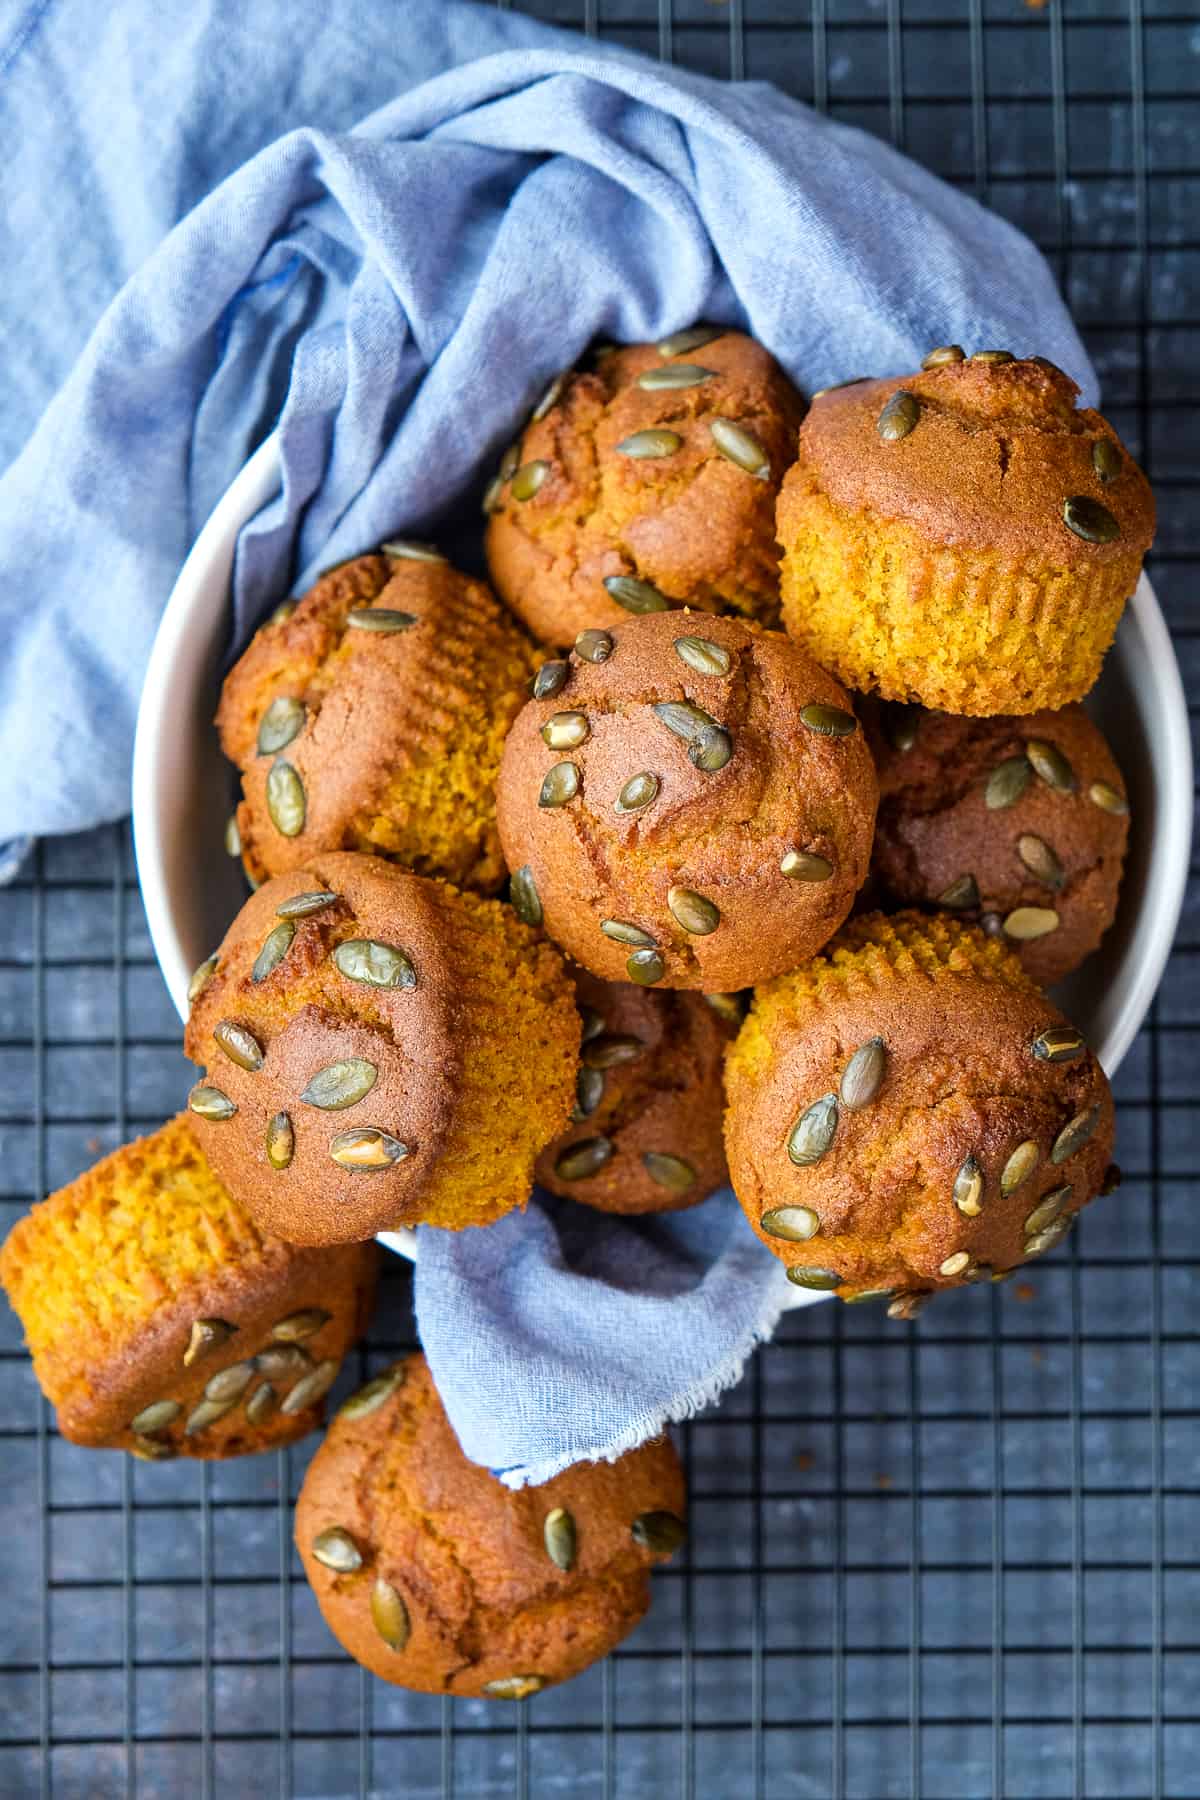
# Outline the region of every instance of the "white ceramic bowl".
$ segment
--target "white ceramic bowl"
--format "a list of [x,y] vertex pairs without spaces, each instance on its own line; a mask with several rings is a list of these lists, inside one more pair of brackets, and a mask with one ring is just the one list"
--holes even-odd
[[[137,864],[152,943],[179,1016],[187,1017],[186,987],[192,970],[220,940],[246,893],[239,868],[224,852],[222,838],[234,791],[232,773],[221,754],[212,722],[229,622],[229,586],[238,531],[279,489],[278,451],[273,436],[262,445],[231,485],[197,539],[166,606],[147,668],[135,741],[132,809]],[[1121,622],[1115,645],[1087,706],[1111,742],[1126,780],[1133,814],[1130,847],[1118,917],[1096,954],[1055,995],[1087,1038],[1111,1077],[1149,1009],[1174,937],[1187,876],[1192,820],[1192,764],[1186,704],[1175,656],[1152,588],[1144,576]],[[380,1240],[411,1257],[416,1244],[410,1232],[397,1232]],[[793,1304],[809,1304],[825,1296],[795,1288]]]

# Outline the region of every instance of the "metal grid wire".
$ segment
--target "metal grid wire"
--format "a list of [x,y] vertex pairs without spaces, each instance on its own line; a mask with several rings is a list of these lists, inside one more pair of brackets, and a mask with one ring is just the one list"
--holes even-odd
[[[946,1297],[913,1327],[826,1305],[791,1316],[720,1410],[680,1434],[693,1492],[691,1547],[658,1576],[652,1616],[606,1664],[516,1710],[409,1695],[370,1679],[339,1653],[317,1615],[290,1544],[290,1506],[312,1446],[223,1466],[149,1466],[81,1451],[57,1438],[8,1315],[1,1324],[0,1790],[2,1794],[478,1797],[727,1800],[981,1800],[1200,1795],[1200,1222],[1194,1052],[1200,1027],[1200,890],[1194,882],[1167,981],[1117,1083],[1125,1186],[1023,1282]],[[1110,416],[1155,479],[1163,522],[1153,572],[1189,680],[1200,665],[1200,229],[1200,15],[1154,0],[779,0],[564,0],[528,9],[710,73],[771,80],[833,115],[891,139],[1025,228],[1051,256],[1100,369]],[[189,1084],[174,1017],[152,959],[123,830],[42,844],[20,882],[0,895],[0,1225],[124,1138],[175,1110]],[[345,1386],[413,1343],[408,1272],[392,1261],[376,1326]]]

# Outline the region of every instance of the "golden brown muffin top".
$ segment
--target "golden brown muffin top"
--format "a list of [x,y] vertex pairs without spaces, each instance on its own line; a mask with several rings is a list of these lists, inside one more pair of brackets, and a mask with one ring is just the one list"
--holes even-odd
[[647,1609],[649,1569],[682,1541],[685,1492],[680,1462],[669,1440],[660,1437],[612,1463],[579,1464],[541,1486],[512,1491],[463,1455],[439,1400],[425,1359],[414,1355],[381,1375],[337,1414],[305,1477],[295,1513],[295,1540],[326,1621],[350,1653],[386,1680],[420,1691],[518,1698],[576,1674],[623,1638]]
[[567,663],[554,664],[509,732],[496,793],[501,839],[518,888],[532,881],[548,933],[582,965],[608,979],[731,992],[793,965],[825,942],[845,916],[866,873],[876,799],[874,767],[844,690],[789,639],[735,619],[671,613],[632,619],[602,635],[586,634]]
[[[1105,419],[1094,410],[1077,408],[1078,387],[1066,374],[1039,357],[997,362],[976,357],[899,377],[867,379],[828,391],[813,403],[799,434],[799,462],[833,503],[852,511],[868,510],[882,518],[910,523],[935,542],[961,546],[987,546],[1024,561],[1031,555],[1068,569],[1145,553],[1154,537],[1155,508],[1148,482]],[[1068,501],[1077,530],[1063,518]]]
[[1108,1082],[1082,1038],[1024,974],[1013,951],[954,919],[907,914],[853,918],[826,951],[795,973],[763,987],[727,1061],[726,1149],[735,1190],[759,1239],[790,1266],[804,1267],[801,1286],[907,1295],[1007,1271],[1058,1242],[1076,1211],[1101,1190],[1111,1151],[1114,1117]]

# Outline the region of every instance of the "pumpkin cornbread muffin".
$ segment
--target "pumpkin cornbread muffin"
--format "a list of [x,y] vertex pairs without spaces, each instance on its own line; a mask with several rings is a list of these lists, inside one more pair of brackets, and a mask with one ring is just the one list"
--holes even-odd
[[740,332],[701,326],[666,340],[607,351],[591,370],[563,375],[541,402],[523,435],[508,451],[488,495],[487,561],[495,588],[540,640],[565,647],[585,628],[610,626],[626,615],[682,606],[743,614],[774,622],[778,616],[778,552],[774,539],[774,507],[780,478],[792,459],[802,408],[797,392],[767,350]]
[[245,903],[216,954],[195,975],[184,1050],[208,1070],[189,1098],[195,1129],[216,1170],[259,1225],[296,1243],[329,1244],[366,1239],[378,1231],[421,1222],[452,1228],[485,1223],[527,1202],[535,1157],[566,1123],[573,1099],[580,1026],[561,958],[503,906],[355,853],[329,853],[266,883]]
[[864,724],[877,764],[881,794],[872,865],[884,894],[892,903],[948,908],[1014,945],[1027,972],[1043,986],[1056,982],[1077,967],[1096,947],[1115,916],[1129,821],[1122,779],[1104,737],[1079,706],[1017,718],[968,719],[886,706],[864,712]]
[[570,659],[545,664],[505,746],[497,790],[498,821],[518,907],[591,972],[606,979],[731,992],[793,967],[826,942],[847,914],[867,871],[877,792],[873,763],[844,690],[787,637],[732,618],[668,613],[630,619],[610,631],[582,633]]
[[666,1437],[647,1443],[611,1464],[579,1464],[541,1486],[514,1492],[463,1455],[438,1398],[426,1361],[418,1355],[393,1365],[341,1408],[307,1472],[295,1511],[295,1542],[329,1630],[353,1658],[384,1680],[414,1691],[517,1700],[580,1673],[627,1636],[649,1608],[649,1569],[675,1551],[684,1539],[685,1484],[676,1451]]
[[778,508],[784,624],[812,654],[850,687],[959,714],[1027,714],[1079,700],[1093,685],[1154,533],[1154,503],[1145,477],[1100,414],[1076,408],[1076,384],[1048,361],[989,350],[965,360],[957,346],[933,352],[917,375],[852,383],[816,398],[799,435],[798,458],[783,482]]
[[722,1129],[724,1052],[741,1013],[737,996],[654,991],[629,983],[600,981],[581,970],[575,976],[577,1003],[584,1027],[572,1123],[539,1157],[535,1177],[542,1187],[608,1212],[631,1214],[677,1210],[702,1200],[727,1179]]
[[888,1298],[890,1316],[910,1317],[936,1289],[1003,1275],[1062,1241],[1079,1210],[1104,1186],[1113,1140],[1114,1108],[1105,1075],[1080,1036],[1031,981],[1008,946],[953,918],[910,914],[858,917],[810,964],[762,988],[727,1060],[726,1148],[735,1191],[758,1238],[787,1264],[789,1278],[804,1288],[835,1291],[848,1300]]
[[322,1252],[300,1249],[263,1234],[217,1180],[182,1114],[152,1135],[119,1149],[19,1220],[0,1252],[0,1277],[24,1329],[39,1385],[56,1409],[60,1432],[78,1444],[126,1449],[141,1459],[221,1458],[279,1447],[313,1431],[347,1350],[366,1328],[374,1295],[377,1253],[374,1245],[350,1245]]
[[282,606],[256,635],[225,681],[217,721],[223,748],[242,773],[243,796],[232,827],[250,883],[305,865],[315,852],[349,849],[373,853],[486,893],[500,886],[504,874],[495,828],[493,788],[505,731],[526,697],[535,652],[484,585],[454,570],[440,554],[422,545],[397,542],[332,569],[294,606]]

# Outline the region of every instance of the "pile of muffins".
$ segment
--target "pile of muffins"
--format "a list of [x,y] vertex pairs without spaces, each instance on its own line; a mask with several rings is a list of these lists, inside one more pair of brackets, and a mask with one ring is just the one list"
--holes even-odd
[[[904,379],[856,379],[804,402],[767,351],[737,331],[699,325],[654,345],[602,348],[554,382],[505,454],[484,498],[489,589],[428,544],[397,540],[336,567],[269,617],[226,679],[216,723],[243,790],[225,837],[253,892],[193,981],[184,1048],[202,1070],[184,1114],[33,1209],[0,1251],[0,1270],[65,1435],[146,1458],[228,1456],[287,1444],[309,1432],[373,1305],[376,1233],[406,1225],[482,1229],[543,1189],[610,1213],[647,1214],[695,1205],[730,1179],[750,1226],[795,1283],[910,1320],[939,1289],[1006,1278],[1063,1240],[1083,1205],[1114,1186],[1112,1095],[1094,1055],[1044,991],[1094,951],[1115,913],[1129,821],[1122,774],[1083,708],[1154,533],[1146,478],[1067,376],[1042,358],[944,346]],[[422,1691],[518,1698],[576,1673],[621,1640],[648,1606],[647,1570],[684,1540],[684,1481],[667,1439],[516,1494],[464,1458],[420,1357],[390,1367],[342,1406],[310,1467],[296,1510],[297,1545],[327,1623],[353,1656],[387,1680]]]

